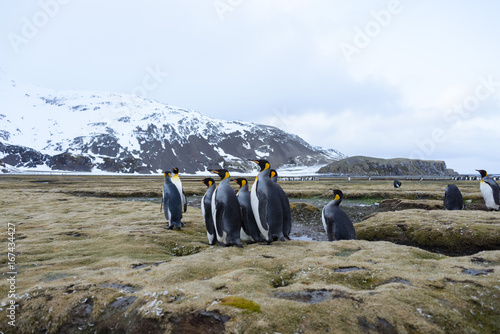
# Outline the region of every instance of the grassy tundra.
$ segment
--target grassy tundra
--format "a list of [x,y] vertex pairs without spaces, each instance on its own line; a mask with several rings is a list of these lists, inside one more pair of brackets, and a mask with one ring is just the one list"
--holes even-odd
[[[134,198],[160,198],[163,179],[157,176],[34,176],[2,175],[0,179],[0,219],[4,237],[1,243],[0,330],[6,333],[201,333],[323,333],[327,332],[370,333],[500,333],[500,212],[484,212],[478,181],[455,181],[467,201],[468,210],[453,212],[441,210],[444,189],[450,181],[403,181],[402,189],[394,189],[390,180],[322,179],[318,181],[279,182],[289,196],[297,201],[305,197],[328,198],[330,188],[340,188],[347,199],[396,199],[407,206],[402,210],[389,208],[371,215],[355,225],[359,240],[326,242],[292,240],[268,245],[252,244],[241,248],[208,246],[199,204],[206,188],[200,181],[203,177],[183,178],[183,186],[191,201],[183,220],[184,226],[181,231],[168,230],[158,201],[129,199]],[[9,325],[10,285],[7,226],[15,226],[15,303],[15,327]]]

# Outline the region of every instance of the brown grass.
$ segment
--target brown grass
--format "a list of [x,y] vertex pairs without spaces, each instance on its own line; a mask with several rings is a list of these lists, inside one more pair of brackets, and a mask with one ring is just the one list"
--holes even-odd
[[[409,246],[383,241],[365,241],[314,242],[298,241],[276,242],[271,245],[247,245],[242,249],[207,245],[200,209],[190,206],[183,219],[185,225],[181,231],[168,231],[158,204],[146,201],[127,201],[122,198],[161,194],[162,177],[89,177],[71,176],[1,176],[0,183],[1,226],[16,224],[17,308],[15,332],[4,315],[0,319],[0,326],[5,333],[78,331],[86,334],[115,328],[114,332],[186,332],[198,330],[233,333],[318,333],[331,332],[364,333],[368,332],[461,333],[499,332],[500,328],[500,303],[498,283],[500,276],[500,251],[487,251],[464,257],[449,257]],[[368,197],[441,199],[447,183],[443,181],[403,182],[403,189],[393,189],[391,181],[365,181],[324,180],[313,182],[281,182],[289,196],[328,196],[328,188],[341,188],[348,197]],[[470,226],[474,218],[472,214],[453,214],[440,211],[405,210],[407,215],[396,218],[414,225],[425,224],[424,218],[435,224],[443,216]],[[205,190],[200,178],[183,178],[185,193],[201,196]],[[480,197],[477,182],[464,182],[459,185],[465,198],[476,200]],[[4,278],[0,284],[0,295],[4,312],[9,288]],[[389,217],[377,215],[371,218],[375,229]],[[0,272],[5,279],[8,270],[6,257],[2,256]],[[482,218],[496,220],[498,213],[481,213]],[[7,254],[7,240],[5,236],[0,245]],[[326,296],[316,303],[314,296]]]

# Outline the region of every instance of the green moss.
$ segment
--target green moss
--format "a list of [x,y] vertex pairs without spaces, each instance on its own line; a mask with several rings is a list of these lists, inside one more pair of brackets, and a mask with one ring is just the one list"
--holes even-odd
[[168,254],[172,256],[185,256],[195,254],[202,252],[205,248],[205,247],[197,245],[183,245],[176,243],[168,243],[164,245],[167,253]]
[[240,297],[228,296],[230,297],[226,297],[221,300],[221,304],[224,305],[235,307],[246,311],[243,313],[251,313],[255,312],[257,313],[261,313],[261,306],[253,301]]
[[287,286],[293,283],[296,277],[295,273],[285,268],[284,265],[283,265],[272,268],[268,274],[268,278],[271,286],[274,288],[282,287]]
[[361,290],[371,290],[375,288],[380,282],[374,278],[370,272],[363,270],[359,271],[355,271],[346,273],[335,273],[327,278],[326,280],[328,284],[339,284],[348,287],[352,289]]
[[444,259],[447,257],[444,255],[430,252],[423,250],[416,249],[412,249],[411,248],[410,253],[413,259],[433,260],[439,260]]
[[359,251],[361,249],[342,249],[338,252],[333,254],[336,256],[347,257],[348,257],[353,254]]

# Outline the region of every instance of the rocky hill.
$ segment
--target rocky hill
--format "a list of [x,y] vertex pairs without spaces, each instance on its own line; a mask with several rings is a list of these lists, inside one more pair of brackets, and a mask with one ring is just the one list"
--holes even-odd
[[318,173],[338,174],[349,175],[378,176],[390,176],[413,175],[444,176],[457,175],[452,169],[448,169],[444,161],[423,160],[399,158],[393,159],[384,159],[361,156],[355,156],[335,161],[321,168]]
[[337,151],[313,147],[297,136],[274,127],[245,122],[216,120],[198,112],[166,105],[153,100],[123,94],[105,93],[53,91],[17,83],[13,81],[0,78],[0,160],[4,165],[16,168],[32,168],[40,170],[96,171],[132,173],[155,173],[178,166],[183,173],[193,173],[220,166],[236,171],[250,171],[256,167],[248,159],[267,158],[275,168],[287,165],[313,166],[327,163],[346,156]]

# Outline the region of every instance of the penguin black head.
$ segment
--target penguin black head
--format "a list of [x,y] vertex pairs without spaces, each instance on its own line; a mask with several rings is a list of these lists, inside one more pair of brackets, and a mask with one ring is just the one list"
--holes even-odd
[[240,187],[240,188],[247,184],[247,182],[248,184],[247,179],[243,178],[238,178],[232,181],[236,182]]
[[211,172],[219,175],[222,181],[223,180],[227,178],[229,178],[230,174],[229,173],[226,169],[219,169],[217,170],[212,170]]
[[179,173],[179,169],[176,167],[174,168],[172,169],[174,170],[172,170],[174,174],[178,174]]
[[205,184],[208,188],[213,184],[215,183],[215,180],[212,178],[206,178],[201,181],[201,182]]
[[335,205],[339,205],[341,202],[343,198],[343,192],[341,190],[335,189],[330,189],[333,193],[334,198],[333,200]]
[[275,169],[271,169],[270,172],[270,177],[271,179],[275,177],[278,177],[278,174],[276,170]]
[[487,176],[489,174],[484,170],[475,170],[477,171],[481,174],[481,178],[483,178]]
[[261,171],[263,171],[270,168],[270,165],[268,161],[263,159],[259,159],[261,160],[250,160],[253,162],[257,164],[258,164],[261,169]]
[[171,172],[169,171],[164,171],[163,173],[164,177],[171,177]]

